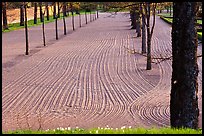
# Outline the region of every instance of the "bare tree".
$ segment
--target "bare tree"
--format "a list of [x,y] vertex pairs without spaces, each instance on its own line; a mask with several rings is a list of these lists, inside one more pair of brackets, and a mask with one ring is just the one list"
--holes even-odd
[[172,88],[171,87],[170,106],[170,117],[171,127],[181,128],[182,127],[186,127],[196,129],[198,128],[198,118],[199,114],[198,103],[198,95],[197,97],[198,89],[197,77],[198,75],[197,52],[198,41],[197,40],[197,31],[195,27],[196,22],[197,2],[173,2],[173,13],[172,36],[172,53],[173,57],[172,68],[173,69],[172,74],[171,84]]
[[[146,69],[149,70],[151,70],[151,61],[152,63],[151,54],[151,39],[153,34],[153,30],[155,25],[155,15],[156,3],[145,2],[144,4],[145,12],[146,21],[145,22],[147,29],[147,65]],[[153,18],[153,22],[151,30],[150,29],[150,18],[151,12],[150,8],[152,3],[152,7],[153,13],[152,11]]]

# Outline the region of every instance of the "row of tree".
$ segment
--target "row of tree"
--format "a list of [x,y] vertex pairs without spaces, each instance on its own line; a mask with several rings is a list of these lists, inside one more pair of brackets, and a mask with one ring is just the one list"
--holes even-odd
[[[34,24],[37,24],[38,12],[39,10],[40,14],[40,22],[43,22],[43,16],[45,16],[45,11],[46,13],[47,20],[51,19],[50,18],[50,10],[54,20],[57,16],[57,18],[60,18],[60,13],[62,12],[65,17],[71,12],[76,12],[76,14],[79,14],[79,11],[82,10],[86,12],[90,12],[92,10],[96,10],[96,3],[78,2],[27,2],[27,8],[32,7],[34,8],[33,16]],[[24,18],[25,14],[24,7],[24,2],[2,2],[3,27],[4,31],[5,29],[9,29],[8,27],[7,14],[7,10],[10,9],[20,9],[20,26],[24,26]]]
[[[60,10],[63,9],[63,15],[64,31],[64,35],[68,34],[67,33],[66,26],[66,22],[65,18],[67,15],[66,16],[67,11],[65,7],[67,3],[65,2],[63,2],[61,6],[60,6],[59,2],[55,2],[54,4],[53,17],[55,20],[55,24],[56,40],[58,40],[58,19],[60,16]],[[23,2],[23,9],[25,13],[24,16],[25,20],[24,23],[25,27],[26,49],[26,53],[24,54],[28,55],[29,53],[29,46],[28,37],[27,20],[27,12],[28,2]],[[74,10],[74,5],[73,3],[69,3],[70,7],[70,10],[72,18],[72,25],[73,31],[75,31],[74,20],[74,11],[76,11],[79,17],[79,25],[81,28],[81,16],[80,11]],[[43,11],[41,7],[40,10],[41,8],[40,12],[43,12],[40,14],[42,14],[40,18],[42,18],[42,29],[43,41],[43,45],[46,46],[45,33],[45,25],[44,18],[46,11],[49,12],[46,7]],[[97,7],[92,7],[98,5],[91,5],[93,6],[89,9],[90,15],[90,22],[94,21],[95,20],[99,17]],[[88,23],[87,16],[87,9],[85,9],[85,14],[86,24]],[[57,3],[59,8],[60,7],[56,13],[56,7]],[[91,13],[91,10],[95,10],[95,13]],[[40,6],[42,6],[42,2],[41,1]],[[49,15],[48,13],[47,15]],[[35,22],[35,19],[34,20]]]

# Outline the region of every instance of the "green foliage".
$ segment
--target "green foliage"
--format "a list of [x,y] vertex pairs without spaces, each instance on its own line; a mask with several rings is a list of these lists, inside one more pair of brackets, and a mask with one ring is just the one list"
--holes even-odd
[[202,129],[194,130],[196,129],[183,128],[179,129],[169,128],[153,128],[149,129],[141,128],[130,128],[132,127],[127,128],[124,126],[125,127],[117,128],[113,129],[108,127],[102,128],[85,129],[77,128],[79,127],[73,128],[69,128],[71,127],[65,128],[60,128],[62,127],[52,130],[47,130],[43,131],[43,130],[38,131],[28,130],[19,130],[13,131],[3,132],[3,134],[202,134]]

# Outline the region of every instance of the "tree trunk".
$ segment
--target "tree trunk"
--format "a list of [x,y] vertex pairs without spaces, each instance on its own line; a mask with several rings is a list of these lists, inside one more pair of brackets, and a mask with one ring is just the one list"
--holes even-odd
[[3,16],[3,30],[4,30],[8,29],[7,16],[7,12],[6,11],[7,7],[7,3],[6,2],[2,2]]
[[147,5],[147,10],[146,14],[147,18],[147,65],[146,69],[149,70],[151,70],[151,41],[150,26],[150,6],[149,1]]
[[66,2],[63,2],[63,16],[66,17],[67,16],[66,11]]
[[136,11],[136,29],[137,37],[141,37],[141,21],[140,23],[141,20],[139,10],[138,8]]
[[49,9],[48,2],[46,2],[46,6],[47,16],[47,20],[49,20]]
[[171,15],[171,4],[170,6],[170,17]]
[[28,34],[27,21],[27,10],[26,12],[27,6],[25,2],[24,3],[21,7],[25,9],[25,34],[26,38],[25,36],[26,40],[26,53],[24,54],[28,55],[29,54],[29,50],[28,39]]
[[79,12],[79,25],[81,28],[81,16]]
[[172,88],[171,87],[170,113],[170,117],[171,127],[181,128],[182,127],[186,127],[196,129],[198,128],[198,117],[199,113],[198,104],[198,95],[197,97],[198,89],[197,77],[198,75],[197,52],[198,41],[197,40],[197,32],[195,27],[196,19],[196,14],[197,2],[174,2],[173,5],[173,13],[172,36],[172,52],[173,56],[172,69],[173,69],[172,74],[171,84]]
[[61,3],[57,2],[58,6],[58,18],[60,18],[60,4]]
[[133,8],[131,14],[131,24],[132,28],[130,29],[136,29],[136,15],[135,8]]
[[58,24],[57,26],[58,21],[57,23],[58,18],[56,16],[55,21],[55,26],[56,30],[55,28],[56,32],[56,40],[58,40]]
[[85,19],[87,25],[87,13],[85,9]]
[[142,13],[142,54],[146,53],[146,31],[145,28],[146,30],[145,23],[145,17],[143,11],[142,5],[140,5],[140,10]]
[[42,17],[43,23],[42,22],[43,35],[43,45],[46,46],[45,39],[45,31],[44,18],[44,13]]
[[34,5],[34,24],[37,24],[37,2],[35,2]]
[[63,16],[64,29],[64,35],[66,35],[66,27],[65,16]]
[[72,22],[73,32],[75,30],[74,23],[74,18],[73,7],[71,3],[70,5],[72,18]]
[[24,5],[21,5],[20,8],[20,26],[24,26]]
[[91,15],[91,9],[90,12],[90,22],[92,22]]
[[40,21],[43,22],[43,17],[42,6],[42,2],[39,2],[40,12]]
[[53,15],[53,19],[57,18],[56,17],[56,2],[54,2],[54,6],[53,9],[54,7]]

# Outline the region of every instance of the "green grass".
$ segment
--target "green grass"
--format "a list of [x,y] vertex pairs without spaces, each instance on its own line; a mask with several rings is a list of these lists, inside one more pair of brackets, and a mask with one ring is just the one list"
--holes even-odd
[[172,11],[171,16],[170,15],[170,13],[162,13],[156,15],[160,16],[167,17],[173,17],[173,13]]
[[202,129],[198,129],[198,130],[186,128],[187,129],[181,128],[183,129],[164,128],[153,128],[149,129],[139,128],[127,128],[123,127],[119,128],[112,129],[114,128],[105,127],[107,128],[99,128],[89,129],[71,128],[59,128],[52,130],[47,130],[43,131],[43,130],[38,131],[26,130],[19,130],[15,131],[3,132],[3,134],[202,134]]
[[[161,16],[160,15],[161,19],[162,19],[169,24],[172,24],[173,20],[173,18],[168,18]],[[202,41],[202,30],[198,30],[197,35],[198,33],[198,39]],[[202,20],[197,20],[197,23],[202,24]]]
[[[19,22],[17,23],[8,24],[8,27],[9,29],[4,30],[2,29],[3,34],[4,32],[8,32],[21,29],[25,27],[24,26],[20,26],[20,23]],[[42,22],[40,22],[40,18],[37,19],[37,24],[34,24],[34,20],[33,19],[28,21],[28,27],[37,26],[42,24]],[[49,19],[49,21],[48,21],[46,16],[44,17],[45,21],[45,24],[52,22],[56,21],[55,20],[55,18],[54,20],[52,14]],[[61,17],[57,19],[60,20],[63,18],[63,13],[61,13],[60,16]],[[80,12],[81,15],[85,14],[84,10],[83,12]],[[68,14],[70,15],[65,18],[70,17],[71,17],[71,13]],[[87,12],[87,16],[88,15],[91,13],[89,12]],[[74,12],[74,16],[76,16],[79,14],[75,14]],[[94,11],[95,12],[91,12],[93,14],[96,12]]]
[[197,20],[197,23],[202,25],[202,20]]

